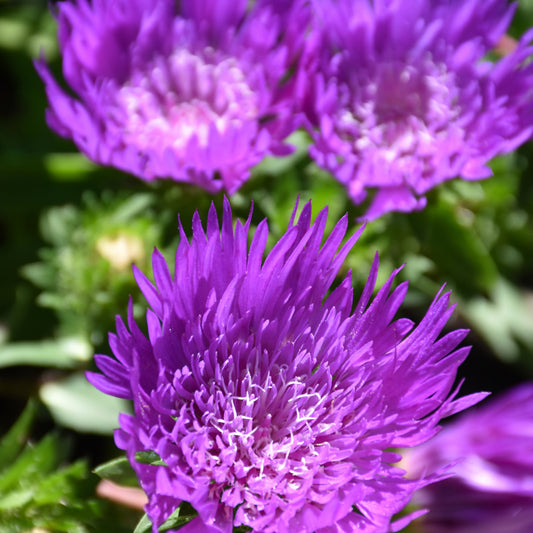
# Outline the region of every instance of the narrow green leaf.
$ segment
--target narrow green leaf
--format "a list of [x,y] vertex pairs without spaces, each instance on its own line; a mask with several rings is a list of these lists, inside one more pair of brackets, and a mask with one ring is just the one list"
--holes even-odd
[[11,511],[15,509],[20,508],[31,502],[34,495],[34,488],[23,488],[25,489],[15,490],[11,491],[4,496],[0,497],[0,511]]
[[[158,529],[159,532],[163,532],[172,529],[177,528],[185,524],[190,521],[198,515],[191,507],[187,502],[183,502],[165,521]],[[186,511],[189,510],[189,513]]]
[[152,524],[147,514],[144,514],[140,520],[135,528],[133,533],[150,533],[152,529]]
[[14,490],[25,483],[29,483],[34,484],[37,477],[42,476],[54,468],[57,462],[57,454],[61,449],[58,437],[54,434],[47,434],[40,442],[33,446],[26,446],[10,467],[5,470],[0,478],[0,493],[9,490]]
[[135,459],[138,463],[147,464],[158,466],[167,466],[166,464],[156,452],[152,451],[140,451],[135,453]]
[[[197,516],[197,515],[187,502],[183,502],[167,519],[164,523],[159,526],[158,531],[162,533],[171,529],[174,529],[182,526]],[[134,533],[148,533],[151,531],[152,523],[145,513],[135,528]],[[186,510],[186,514],[180,513],[180,508],[182,507]]]
[[8,432],[0,441],[0,471],[11,465],[25,444],[37,410],[37,402],[31,399],[26,406],[23,412]]
[[103,479],[109,480],[121,485],[137,487],[139,486],[135,472],[131,466],[126,456],[122,456],[111,460],[96,467],[93,471],[94,473]]

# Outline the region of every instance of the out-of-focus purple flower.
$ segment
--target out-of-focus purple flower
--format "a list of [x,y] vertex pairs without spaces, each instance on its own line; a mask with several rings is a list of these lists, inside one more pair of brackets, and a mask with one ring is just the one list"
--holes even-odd
[[[117,333],[109,336],[115,358],[97,354],[96,363],[103,374],[88,373],[91,384],[108,394],[133,400],[134,415],[121,414],[115,441],[127,454],[149,499],[147,511],[156,529],[182,501],[190,502],[199,514],[181,532],[231,532],[233,525],[246,525],[257,531],[276,533],[359,531],[378,532],[400,529],[412,516],[390,525],[391,517],[405,506],[414,490],[441,477],[439,472],[429,471],[416,480],[408,480],[395,464],[402,458],[390,448],[419,445],[438,433],[438,420],[476,403],[483,394],[454,399],[458,390],[451,391],[458,367],[468,354],[468,347],[456,348],[467,332],[459,329],[438,338],[452,311],[448,295],[437,295],[423,320],[416,326],[408,319],[394,319],[407,291],[407,282],[391,290],[396,271],[372,299],[378,268],[376,258],[364,290],[354,308],[351,272],[330,292],[332,284],[361,229],[342,245],[348,221],[345,215],[322,245],[327,213],[324,209],[311,224],[311,204],[307,204],[296,222],[294,214],[288,229],[263,261],[268,232],[266,221],[260,222],[248,247],[250,219],[233,227],[231,208],[226,200],[221,228],[214,207],[210,210],[205,231],[198,215],[193,218],[193,236],[189,242],[181,226],[173,278],[160,252],[153,252],[154,285],[137,269],[135,277],[151,308],[147,313],[147,339],[136,324],[130,307],[127,324],[117,317]],[[136,451],[155,450],[167,466],[139,464],[135,460]]]
[[50,127],[63,136],[72,138],[81,151],[98,163],[115,166],[147,180],[163,177],[196,184],[213,192],[223,188],[231,194],[248,178],[250,168],[268,154],[283,155],[291,150],[282,142],[295,128],[295,105],[300,84],[298,61],[304,42],[304,29],[308,22],[308,11],[300,1],[259,0],[249,7],[247,0],[157,0],[77,0],[61,2],[56,6],[64,77],[77,97],[66,93],[53,78],[43,59],[35,63],[45,85],[49,103],[47,118]]
[[431,471],[443,465],[456,462],[453,471],[454,476],[423,489],[415,495],[415,501],[430,510],[423,520],[423,530],[429,533],[530,533],[533,529],[533,384],[529,383],[521,386],[500,397],[478,407],[447,427],[436,437],[419,448],[407,451],[405,466],[417,477],[427,470]]
[[438,184],[456,177],[471,180],[488,177],[492,173],[486,163],[494,156],[512,151],[533,135],[533,65],[530,61],[533,49],[529,44],[533,34],[529,31],[510,54],[494,63],[483,59],[508,28],[516,7],[503,0],[315,0],[317,31],[321,40],[318,73],[312,86],[308,112],[314,144],[310,152],[318,164],[332,172],[346,188],[351,199],[358,205],[366,198],[368,190],[375,190],[376,194],[364,218],[373,219],[389,211],[409,212],[425,207],[425,193]]

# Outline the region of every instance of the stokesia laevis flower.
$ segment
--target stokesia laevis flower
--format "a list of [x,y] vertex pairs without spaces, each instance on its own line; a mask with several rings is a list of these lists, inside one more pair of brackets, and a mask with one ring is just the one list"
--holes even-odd
[[444,464],[457,462],[453,468],[454,476],[427,487],[415,494],[414,500],[430,510],[421,523],[423,531],[430,533],[530,533],[533,529],[533,382],[520,386],[499,397],[488,401],[445,428],[437,437],[420,447],[407,451],[405,463],[408,470],[417,476],[426,469],[431,471]]
[[315,0],[316,30],[321,41],[317,75],[312,87],[308,110],[310,129],[314,142],[311,154],[319,165],[332,172],[345,188],[356,205],[364,201],[370,189],[376,193],[364,218],[373,219],[389,211],[409,212],[423,208],[426,203],[425,194],[436,185],[456,177],[472,180],[488,177],[492,173],[486,163],[494,156],[512,151],[533,135],[533,65],[530,61],[533,49],[529,44],[533,34],[530,30],[511,53],[495,62],[484,59],[508,28],[516,7],[505,0],[387,0],[371,2],[367,0]]
[[195,184],[213,192],[223,188],[231,194],[247,179],[251,167],[268,154],[283,155],[291,150],[282,142],[295,128],[295,104],[301,83],[298,62],[309,14],[300,1],[257,0],[250,8],[248,0],[92,0],[58,2],[59,42],[63,58],[63,75],[76,97],[65,92],[53,78],[44,60],[36,62],[37,69],[45,83],[49,104],[46,121],[56,132],[73,140],[81,151],[98,163],[114,166],[148,180],[162,177]]
[[[328,211],[322,210],[312,224],[310,202],[263,260],[268,231],[266,220],[258,225],[248,249],[250,219],[233,227],[231,208],[225,201],[221,228],[214,207],[210,209],[205,230],[197,213],[193,220],[193,236],[189,242],[181,226],[173,278],[162,255],[156,250],[153,256],[154,285],[137,269],[134,275],[150,306],[146,316],[148,338],[138,328],[130,305],[127,324],[117,317],[117,333],[109,336],[115,358],[97,354],[95,362],[103,374],[87,373],[92,384],[105,393],[133,400],[134,415],[122,414],[115,438],[118,447],[125,450],[149,499],[147,510],[155,529],[185,500],[199,513],[182,531],[231,533],[233,525],[246,525],[254,531],[277,533],[360,531],[369,532],[388,531],[392,515],[403,508],[414,490],[440,477],[440,473],[427,472],[417,480],[408,480],[395,464],[401,457],[390,448],[419,445],[438,433],[438,420],[478,402],[480,394],[457,399],[452,387],[458,367],[468,354],[468,348],[456,348],[467,332],[458,330],[437,338],[452,312],[448,295],[439,294],[418,326],[406,318],[394,319],[408,288],[405,282],[392,290],[395,272],[372,299],[378,268],[376,258],[363,292],[354,307],[350,271],[335,289],[329,291],[360,230],[341,245],[348,224],[345,215],[321,246]],[[135,462],[136,451],[155,451],[166,465],[148,465]],[[400,528],[409,518],[393,526]]]

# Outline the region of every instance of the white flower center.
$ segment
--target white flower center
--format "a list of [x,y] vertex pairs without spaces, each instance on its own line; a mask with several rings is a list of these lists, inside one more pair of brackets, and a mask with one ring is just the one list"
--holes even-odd
[[184,149],[193,138],[204,148],[208,145],[211,131],[224,134],[231,125],[237,125],[242,122],[257,120],[258,112],[257,99],[236,59],[230,58],[214,63],[207,63],[202,57],[185,50],[177,50],[165,61],[158,61],[148,74],[144,73],[133,76],[129,83],[120,89],[117,96],[116,124],[121,128],[125,143],[134,145],[141,149],[153,149],[159,152],[169,147],[177,150]]
[[397,160],[403,156],[418,155],[422,157],[426,154],[435,152],[435,141],[443,140],[449,136],[460,113],[456,88],[453,81],[453,75],[447,71],[445,65],[435,63],[429,58],[416,68],[412,66],[397,63],[381,64],[372,79],[357,82],[356,100],[340,116],[338,133],[342,139],[349,142],[356,153],[372,150],[383,162],[396,165],[402,162]]

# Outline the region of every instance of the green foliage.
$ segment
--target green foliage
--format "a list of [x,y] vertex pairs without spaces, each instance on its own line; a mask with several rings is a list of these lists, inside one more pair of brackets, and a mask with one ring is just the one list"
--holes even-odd
[[[173,529],[177,529],[193,519],[197,514],[187,502],[183,502],[158,529],[159,532],[164,532]],[[133,533],[150,533],[152,530],[152,524],[146,513],[138,523]]]
[[121,456],[100,465],[94,469],[94,473],[103,479],[106,479],[120,485],[132,487],[138,487],[138,481],[135,473],[126,456]]
[[118,416],[120,412],[128,412],[130,406],[127,401],[104,394],[89,384],[82,372],[78,372],[63,378],[48,382],[41,386],[39,392],[40,398],[47,407],[56,421],[60,424],[80,432],[87,432],[106,435],[110,435],[118,426]]
[[[461,309],[470,322],[480,333],[494,350],[499,357],[507,362],[516,362],[519,358],[523,346],[533,352],[533,339],[532,312],[530,299],[505,279],[501,278],[487,297],[478,296],[462,303]],[[533,370],[533,360],[526,359],[525,363]]]
[[159,466],[166,466],[166,464],[156,452],[152,451],[140,451],[135,454],[135,460],[139,463],[152,465]]
[[51,367],[58,368],[70,368],[76,366],[81,361],[87,361],[92,355],[92,348],[85,339],[78,337],[66,337],[56,340],[28,342],[20,342],[4,344],[0,343],[0,368],[17,365],[30,365]]
[[[100,465],[94,469],[94,473],[100,477],[121,485],[134,487],[138,486],[136,475],[126,456],[122,456],[106,462]],[[152,451],[140,451],[135,454],[135,459],[138,463],[159,466],[167,466],[158,454]]]
[[80,460],[70,465],[64,465],[64,444],[57,434],[48,434],[39,441],[34,443],[28,440],[31,425],[36,415],[37,407],[36,402],[30,402],[24,412],[10,430],[0,441],[0,533],[26,532],[38,528],[57,533],[87,533],[97,527],[102,515],[101,504],[92,497],[94,489],[94,480],[89,479],[86,461]]
[[153,196],[148,193],[132,195],[116,195],[109,192],[98,198],[92,194],[84,195],[82,209],[69,205],[48,210],[41,220],[41,233],[50,246],[40,251],[41,261],[25,266],[22,271],[25,276],[44,291],[37,298],[41,305],[52,308],[58,313],[62,335],[80,335],[91,339],[94,345],[100,343],[113,325],[113,317],[126,309],[130,294],[137,296],[138,292],[131,273],[131,265],[135,262],[141,269],[148,270],[152,248],[160,244],[161,227],[153,212]]
[[[112,481],[121,485],[134,487],[138,485],[135,474],[126,456],[113,459],[99,466],[93,471],[103,479]],[[181,527],[194,518],[197,514],[191,506],[187,502],[183,502],[157,530],[162,532]],[[135,458],[137,462],[144,464],[148,464],[160,466],[166,466],[158,454],[152,451],[145,451],[141,452],[137,452]],[[133,533],[149,533],[152,529],[152,523],[146,514],[142,516]]]
[[[21,386],[3,390],[6,415],[30,391],[37,393],[58,424],[75,430],[78,449],[84,450],[88,433],[108,435],[118,426],[118,413],[128,411],[128,403],[100,394],[83,377],[95,351],[110,352],[105,339],[116,314],[124,315],[131,294],[137,318],[146,308],[131,274],[132,261],[149,275],[151,252],[156,245],[171,259],[177,242],[177,215],[190,235],[192,213],[198,209],[203,221],[212,201],[220,214],[223,195],[210,196],[201,189],[165,180],[149,184],[90,162],[70,143],[50,132],[44,121],[45,95],[30,60],[42,51],[52,61],[52,69],[59,73],[55,22],[44,2],[2,2],[0,21],[0,60],[3,72],[0,141],[0,256],[3,274],[0,283],[0,384],[14,378]],[[379,288],[393,269],[405,264],[398,278],[411,281],[404,313],[418,318],[444,283],[458,304],[454,326],[470,326],[481,363],[467,379],[479,389],[487,389],[484,362],[498,364],[495,384],[505,372],[522,380],[533,378],[533,183],[529,161],[533,161],[533,149],[530,144],[517,153],[492,161],[494,177],[480,182],[450,181],[430,193],[426,210],[409,214],[391,214],[369,223],[343,268],[353,270],[356,295],[361,289],[377,250],[380,255]],[[84,458],[67,465],[64,442],[55,432],[35,441],[29,439],[33,419],[39,418],[37,404],[32,401],[10,431],[0,441],[0,533],[28,532],[37,527],[52,532],[131,532],[137,519],[134,511],[108,514],[109,507],[93,497],[97,477],[90,475]],[[348,211],[350,233],[358,227],[366,206],[353,207],[340,183],[309,160],[307,153],[309,138],[300,131],[289,138],[296,150],[290,157],[265,159],[253,171],[252,178],[231,199],[234,216],[246,219],[253,200],[252,233],[262,218],[269,217],[269,249],[285,230],[298,195],[301,207],[312,198],[314,216],[327,204],[330,215],[326,232]],[[136,476],[125,456],[95,468],[96,475],[123,485],[138,486]],[[512,29],[513,37],[522,34],[533,21],[533,0],[520,0]],[[178,528],[194,516],[194,510],[185,502],[160,530]],[[150,452],[141,452],[136,459],[145,464],[161,465],[161,458]],[[136,533],[152,530],[146,515],[136,527]]]

